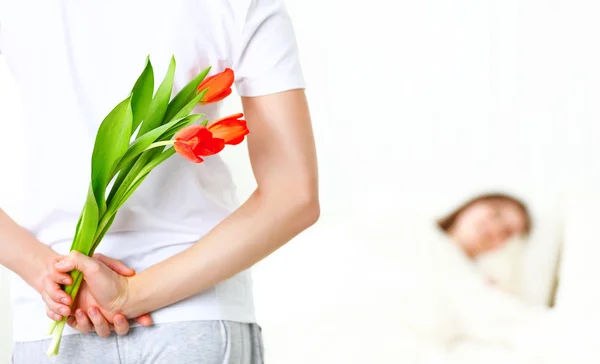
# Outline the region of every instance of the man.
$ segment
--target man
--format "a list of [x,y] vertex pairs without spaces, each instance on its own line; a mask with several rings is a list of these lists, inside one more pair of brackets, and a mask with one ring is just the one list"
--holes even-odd
[[[319,214],[317,168],[313,135],[293,27],[281,0],[140,2],[76,2],[53,0],[36,3],[34,12],[26,2],[0,1],[0,46],[24,98],[27,153],[24,157],[26,204],[24,221],[15,221],[0,211],[0,263],[16,273],[13,286],[15,342],[14,363],[46,363],[48,323],[44,311],[53,319],[70,315],[73,328],[65,331],[57,363],[117,363],[121,360],[140,363],[180,362],[225,363],[262,363],[262,340],[254,312],[249,268],[315,222]],[[201,70],[212,65],[211,75],[230,67],[235,73],[235,83],[249,128],[248,149],[258,188],[243,205],[236,207],[230,172],[217,155],[196,166],[177,155],[155,169],[125,204],[97,252],[104,254],[98,260],[72,254],[64,263],[82,269],[87,283],[81,291],[99,306],[72,306],[57,284],[65,278],[53,264],[69,252],[72,236],[84,202],[90,176],[90,157],[98,125],[111,108],[127,96],[149,53],[157,76],[164,74],[172,54],[177,61],[174,93]],[[130,329],[123,316],[150,324],[144,314],[150,312],[154,325]],[[219,105],[208,105],[197,110],[215,120]],[[121,305],[114,305],[114,294],[128,297]],[[109,322],[121,336],[110,334]],[[136,275],[124,266],[118,260],[138,271]]]

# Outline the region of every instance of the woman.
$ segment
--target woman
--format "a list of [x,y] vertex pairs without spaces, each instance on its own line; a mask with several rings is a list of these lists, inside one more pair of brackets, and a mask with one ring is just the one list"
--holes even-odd
[[[517,293],[516,283],[521,250],[517,238],[526,239],[531,231],[531,218],[527,207],[523,202],[512,196],[504,194],[485,194],[476,197],[465,203],[454,211],[438,221],[439,228],[451,237],[452,241],[478,266],[488,282],[513,293]],[[513,240],[514,244],[508,245]]]
[[[424,364],[428,360],[443,360],[469,363],[490,362],[547,363],[546,350],[539,350],[538,342],[545,342],[541,330],[547,319],[547,308],[530,306],[513,296],[490,284],[489,279],[481,273],[475,261],[479,256],[504,246],[513,238],[527,236],[531,229],[531,218],[525,205],[514,197],[504,194],[486,194],[475,197],[435,223],[413,229],[402,238],[419,241],[418,248],[411,248],[414,269],[418,272],[413,277],[419,284],[413,284],[409,281],[398,289],[408,288],[404,293],[409,303],[402,303],[398,309],[403,326],[411,330],[422,352],[415,354]],[[440,356],[430,359],[434,351]]]
[[[311,122],[304,91],[305,86],[292,25],[281,0],[233,1],[128,2],[124,3],[93,2],[79,3],[54,0],[36,4],[35,12],[26,4],[0,1],[0,48],[25,99],[27,153],[24,160],[25,205],[23,219],[15,219],[0,211],[0,263],[16,273],[13,281],[15,364],[50,363],[45,353],[49,346],[47,315],[56,320],[69,315],[73,330],[65,330],[56,363],[66,363],[204,363],[262,363],[262,337],[254,313],[251,280],[248,269],[317,221],[319,214],[317,167]],[[212,65],[211,75],[232,68],[249,130],[248,149],[258,188],[245,203],[238,207],[230,171],[217,155],[196,166],[176,155],[155,169],[120,210],[116,220],[97,251],[105,255],[88,260],[75,256],[74,263],[85,272],[87,286],[82,286],[81,299],[74,307],[57,283],[71,283],[67,275],[57,273],[53,264],[68,252],[89,182],[90,156],[98,124],[110,109],[128,93],[149,53],[157,76],[165,73],[172,54],[177,61],[174,89],[175,93],[202,69]],[[219,103],[198,107],[211,121],[219,117]],[[141,324],[153,326],[130,329],[125,319],[137,318]],[[111,336],[110,323],[118,334]],[[113,259],[124,261],[133,271]],[[110,278],[113,286],[102,286]],[[70,270],[68,261],[61,271]]]
[[451,213],[438,221],[439,226],[463,251],[469,258],[474,258],[481,254],[499,248],[511,238],[518,236],[527,236],[531,230],[531,219],[527,208],[524,203],[513,197],[505,194],[485,194],[474,198],[467,202]]

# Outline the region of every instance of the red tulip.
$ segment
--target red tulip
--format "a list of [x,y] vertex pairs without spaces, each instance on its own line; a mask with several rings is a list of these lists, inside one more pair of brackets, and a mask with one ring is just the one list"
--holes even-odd
[[226,97],[231,94],[232,90],[231,88],[234,81],[234,71],[227,67],[224,71],[204,79],[197,89],[201,92],[201,91],[208,89],[202,100],[199,102],[202,104],[207,104],[217,102],[222,100]]
[[244,115],[240,113],[229,116],[218,120],[212,123],[208,127],[201,125],[192,125],[185,128],[176,133],[174,137],[174,147],[176,151],[184,157],[196,163],[204,162],[202,157],[214,155],[224,149],[225,144],[234,145],[241,143],[249,132],[245,119],[239,119]]
[[192,125],[181,130],[174,136],[175,140],[174,145],[175,150],[184,157],[196,163],[200,163],[204,161],[201,157],[213,155],[221,151],[224,147],[224,143],[223,139],[213,138],[212,134],[205,126],[197,125]]
[[225,144],[234,145],[241,143],[244,139],[245,135],[249,134],[246,121],[240,118],[244,116],[241,112],[218,120],[208,125],[207,129],[212,133],[213,137],[223,139]]

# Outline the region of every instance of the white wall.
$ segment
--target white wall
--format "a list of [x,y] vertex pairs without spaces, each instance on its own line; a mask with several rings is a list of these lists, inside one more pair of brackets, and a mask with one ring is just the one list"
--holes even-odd
[[[15,93],[15,86],[0,55],[0,140],[4,141],[0,143],[0,207],[10,214],[20,214],[19,203],[21,189],[17,180],[11,178],[11,174],[19,168],[18,152],[14,152],[21,147],[17,142],[20,138],[21,127],[18,122],[20,106],[20,101]],[[12,346],[11,337],[12,328],[8,290],[8,277],[4,268],[0,266],[0,364],[9,363]]]
[[[299,39],[318,145],[321,175],[322,219],[316,226],[257,266],[255,275],[258,312],[265,334],[269,363],[325,363],[337,353],[348,353],[347,364],[360,362],[365,354],[373,364],[396,362],[383,351],[366,346],[347,345],[361,336],[386,336],[394,330],[383,322],[356,327],[356,316],[369,315],[369,308],[350,305],[364,293],[354,289],[354,280],[369,274],[384,276],[399,272],[393,265],[379,265],[395,247],[394,232],[402,227],[408,217],[437,215],[472,193],[493,188],[509,189],[524,197],[534,210],[537,228],[525,274],[525,297],[532,302],[545,302],[550,288],[549,279],[562,230],[564,198],[569,176],[590,175],[592,146],[598,139],[598,101],[600,97],[600,55],[596,46],[600,25],[593,16],[599,9],[595,3],[580,1],[502,1],[470,0],[450,2],[440,0],[347,2],[331,0],[309,1],[288,1]],[[17,188],[4,171],[18,167],[10,157],[22,146],[16,143],[17,99],[4,67],[0,62],[0,167],[1,173],[0,206],[17,210],[18,206],[8,188]],[[593,255],[599,248],[592,244],[581,253],[573,253],[563,268],[569,283],[569,296],[561,297],[564,308],[575,307],[588,288],[570,268],[578,265],[581,254]],[[248,160],[241,148],[226,152],[233,166],[243,197],[253,188]],[[369,299],[374,302],[391,288],[374,280]],[[0,357],[8,358],[6,339],[8,331],[3,324],[0,330]],[[1,295],[0,322],[7,322],[6,297]],[[569,234],[573,240],[579,239],[577,232]],[[233,101],[227,107],[237,108]]]

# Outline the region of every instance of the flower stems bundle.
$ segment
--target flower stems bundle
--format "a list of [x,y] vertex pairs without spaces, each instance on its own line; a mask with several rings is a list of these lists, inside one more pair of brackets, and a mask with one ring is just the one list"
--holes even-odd
[[[86,200],[76,227],[70,251],[76,250],[91,257],[112,225],[119,209],[136,190],[153,169],[176,153],[195,163],[202,163],[204,157],[216,154],[222,150],[226,144],[233,145],[241,143],[249,131],[242,114],[237,114],[209,123],[203,114],[192,114],[196,106],[220,101],[230,95],[234,77],[233,71],[229,69],[207,78],[210,67],[203,70],[171,99],[176,65],[175,58],[171,59],[167,72],[158,88],[154,93],[154,70],[148,57],[145,68],[135,83],[129,96],[118,104],[104,119],[98,128],[91,159],[91,178]],[[53,322],[49,333],[55,335],[47,352],[48,356],[57,355],[67,318]],[[81,272],[76,270],[71,272],[73,283],[64,289],[75,300],[83,277]]]

